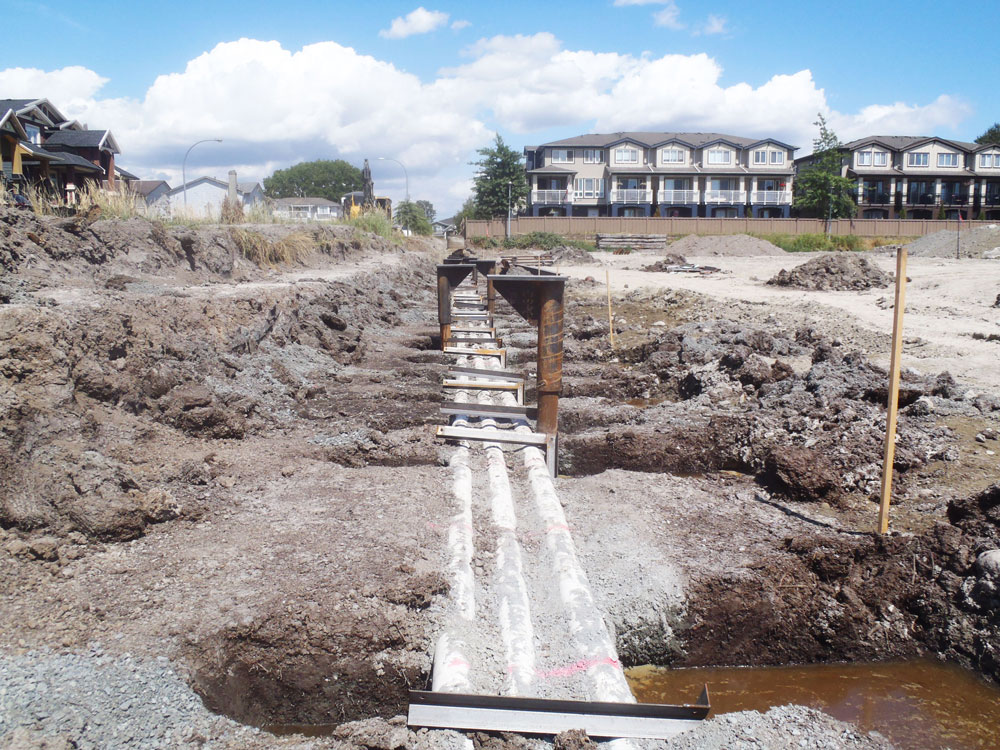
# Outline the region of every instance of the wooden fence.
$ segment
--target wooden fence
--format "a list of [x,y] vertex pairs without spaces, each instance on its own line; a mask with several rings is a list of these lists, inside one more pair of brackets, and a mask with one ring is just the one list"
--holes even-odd
[[[511,220],[511,235],[519,235],[537,231],[593,239],[598,234],[663,234],[668,235],[789,234],[826,233],[826,223],[823,219],[741,218],[543,217],[519,217]],[[866,237],[911,238],[933,233],[944,229],[955,231],[960,224],[955,220],[888,219],[839,219],[831,221],[831,233],[838,236],[853,235]],[[465,229],[465,237],[505,237],[505,220],[468,220]],[[963,231],[987,222],[966,221],[961,223]]]

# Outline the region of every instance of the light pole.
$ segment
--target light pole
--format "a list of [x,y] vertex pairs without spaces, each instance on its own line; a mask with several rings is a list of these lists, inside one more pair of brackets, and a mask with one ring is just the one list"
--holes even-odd
[[404,172],[405,181],[406,187],[406,202],[410,202],[410,198],[408,182],[408,174],[406,168],[401,161],[392,158],[382,157],[377,157],[378,160],[387,160],[392,161],[400,165]]
[[511,201],[512,181],[508,181],[508,193],[507,210],[506,231],[505,236],[509,239],[511,235]]
[[189,147],[182,162],[182,173],[183,193],[184,211],[186,216],[187,211],[186,190],[186,160],[192,149],[199,144],[207,142],[217,142],[221,143],[222,139],[215,138],[217,139],[204,139],[196,142]]

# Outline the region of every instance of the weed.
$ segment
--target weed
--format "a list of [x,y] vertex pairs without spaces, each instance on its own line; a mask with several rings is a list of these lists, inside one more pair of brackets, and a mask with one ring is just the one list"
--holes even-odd
[[392,222],[385,212],[380,210],[362,211],[356,216],[345,219],[343,223],[365,232],[368,232],[386,238],[393,238],[394,232]]
[[909,241],[908,238],[861,237],[854,235],[833,236],[828,237],[824,234],[807,234],[798,235],[786,234],[766,234],[754,235],[775,245],[789,252],[855,251],[862,251],[886,244],[896,244]]
[[260,267],[270,267],[275,265],[299,262],[318,247],[315,239],[311,235],[301,232],[291,234],[278,241],[273,242],[259,232],[245,229],[232,229],[231,233],[232,239],[244,257]]
[[550,251],[557,247],[569,246],[591,251],[595,251],[595,246],[591,243],[548,232],[531,232],[526,234],[503,239],[491,237],[480,237],[470,238],[469,244],[475,247],[483,249],[494,249],[498,248],[513,249],[535,249],[545,251]]

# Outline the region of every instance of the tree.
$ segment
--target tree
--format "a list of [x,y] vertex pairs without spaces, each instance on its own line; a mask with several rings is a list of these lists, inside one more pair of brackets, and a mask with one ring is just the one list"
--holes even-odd
[[813,157],[809,165],[803,169],[796,180],[794,205],[803,215],[824,218],[842,218],[851,217],[855,214],[856,206],[850,196],[856,188],[856,182],[841,175],[842,160],[841,145],[835,133],[828,128],[824,117],[820,114],[816,124],[820,130],[819,137],[813,142]]
[[433,222],[436,215],[436,212],[431,202],[426,200],[419,200],[415,202],[416,206],[421,209],[429,222]]
[[477,208],[474,197],[469,197],[463,204],[460,210],[454,215],[453,220],[456,227],[461,231],[464,229],[463,225],[466,220],[479,218],[477,214]]
[[976,143],[981,145],[986,144],[1000,144],[1000,123],[995,123],[995,124],[974,140]]
[[345,193],[363,190],[363,179],[361,170],[343,160],[318,160],[296,164],[289,168],[276,171],[263,182],[266,195],[271,198],[308,197],[319,197],[338,202]]
[[396,205],[395,218],[396,223],[397,223],[415,234],[427,236],[431,234],[433,230],[430,222],[422,210],[417,203],[407,201],[403,201]]
[[[506,217],[509,205],[515,212],[528,195],[528,188],[521,156],[505,144],[501,136],[497,133],[493,148],[487,147],[476,150],[482,158],[472,164],[478,168],[475,178],[474,191],[477,218]],[[510,200],[508,204],[508,187],[510,187]]]

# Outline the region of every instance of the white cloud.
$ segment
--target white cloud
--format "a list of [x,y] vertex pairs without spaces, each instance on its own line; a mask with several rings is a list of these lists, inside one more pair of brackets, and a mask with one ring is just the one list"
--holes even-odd
[[673,30],[681,30],[686,27],[679,19],[680,11],[675,2],[670,0],[664,4],[664,7],[653,14],[654,25],[664,27]]
[[726,17],[714,14],[710,14],[702,27],[697,32],[705,35],[712,35],[723,34],[728,32]]
[[375,160],[379,155],[401,160],[409,172],[411,196],[432,200],[443,216],[457,209],[467,193],[475,149],[489,143],[497,129],[516,150],[524,143],[585,133],[626,130],[711,131],[756,137],[772,136],[801,147],[800,155],[810,151],[817,112],[822,112],[842,141],[873,134],[949,135],[970,112],[968,104],[943,95],[928,103],[875,103],[856,112],[835,112],[809,70],[777,74],[761,85],[722,84],[723,66],[707,54],[653,56],[566,49],[552,33],[483,38],[466,49],[463,64],[441,70],[427,82],[390,64],[331,41],[292,51],[277,43],[245,39],[223,43],[191,60],[182,71],[159,76],[141,98],[100,98],[106,78],[79,66],[51,71],[23,68],[0,70],[0,90],[8,97],[48,97],[65,115],[99,127],[111,127],[122,149],[121,165],[143,177],[164,177],[177,184],[184,151],[198,139],[223,138],[222,144],[206,144],[191,152],[187,174],[224,176],[235,167],[243,179],[262,179],[275,169],[316,158],[344,158],[357,165],[369,157],[379,192],[402,199],[405,179],[397,165]]
[[460,19],[451,23],[450,28],[453,30],[457,31],[471,26],[471,22],[467,20]]
[[449,19],[449,14],[441,11],[432,10],[430,11],[421,6],[404,16],[398,17],[392,20],[390,28],[379,31],[381,37],[391,39],[402,39],[412,35],[428,33],[446,25]]

